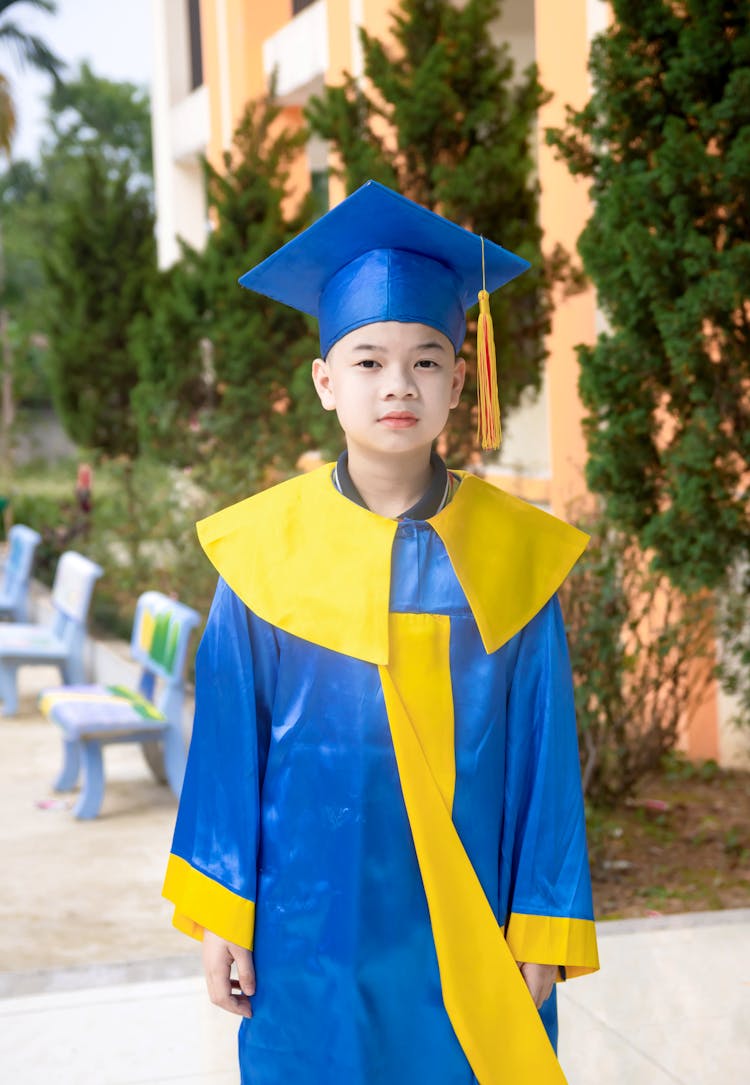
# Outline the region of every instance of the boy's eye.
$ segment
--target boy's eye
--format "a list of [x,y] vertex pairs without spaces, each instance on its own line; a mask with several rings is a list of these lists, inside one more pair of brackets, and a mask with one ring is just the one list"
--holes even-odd
[[378,366],[379,363],[372,359],[364,359],[357,362],[355,366],[361,367],[365,369],[373,369]]
[[415,364],[420,368],[426,369],[433,368],[437,368],[437,364],[434,360],[430,359],[421,359]]

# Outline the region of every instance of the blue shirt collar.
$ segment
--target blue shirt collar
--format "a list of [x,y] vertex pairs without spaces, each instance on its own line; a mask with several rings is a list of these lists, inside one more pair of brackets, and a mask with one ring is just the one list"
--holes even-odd
[[[426,491],[418,501],[398,516],[397,519],[426,520],[437,514],[446,504],[451,492],[450,480],[446,465],[439,455],[433,451],[430,457],[432,476]],[[338,458],[333,474],[334,484],[343,495],[362,507],[368,507],[352,480],[348,470],[348,454],[345,449]]]

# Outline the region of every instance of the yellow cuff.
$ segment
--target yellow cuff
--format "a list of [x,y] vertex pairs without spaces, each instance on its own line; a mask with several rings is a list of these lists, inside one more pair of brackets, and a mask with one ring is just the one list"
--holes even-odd
[[255,903],[227,889],[206,875],[198,871],[182,858],[172,854],[169,858],[162,895],[176,905],[173,920],[174,927],[191,937],[201,940],[205,928],[226,940],[249,949],[253,949],[254,917]]
[[511,913],[506,930],[506,939],[514,958],[520,962],[558,965],[565,967],[567,979],[597,971],[599,963],[594,921],[569,918]]
[[181,932],[197,940],[202,941],[205,928],[198,924],[187,916],[183,914],[176,907],[173,914],[172,922],[173,926]]

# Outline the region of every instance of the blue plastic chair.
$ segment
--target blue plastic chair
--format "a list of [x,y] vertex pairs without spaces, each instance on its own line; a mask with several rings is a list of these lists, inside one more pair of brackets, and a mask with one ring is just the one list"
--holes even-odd
[[41,539],[40,535],[28,526],[17,524],[10,528],[8,535],[8,554],[2,570],[2,581],[0,585],[0,616],[9,618],[15,622],[28,622],[28,598],[35,551]]
[[52,590],[53,617],[49,625],[17,623],[0,624],[0,697],[5,715],[12,715],[18,712],[17,672],[21,665],[53,665],[59,667],[64,683],[82,682],[85,678],[83,657],[86,634],[86,622],[95,582],[103,574],[101,567],[76,552],[68,551],[59,558]]
[[63,733],[63,765],[54,785],[55,791],[69,791],[76,787],[83,767],[83,787],[73,814],[80,819],[94,819],[100,811],[105,787],[102,746],[115,743],[140,743],[147,761],[157,778],[166,781],[176,796],[180,795],[186,762],[186,748],[182,730],[183,678],[190,635],[201,619],[197,612],[159,592],[149,590],[138,598],[131,640],[131,655],[142,668],[137,690],[124,686],[80,685],[47,690],[40,695],[40,707],[43,714],[60,726]]

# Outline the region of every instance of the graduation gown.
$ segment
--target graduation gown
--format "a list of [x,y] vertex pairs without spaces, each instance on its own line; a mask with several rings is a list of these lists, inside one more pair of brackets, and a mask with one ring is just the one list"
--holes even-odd
[[175,925],[198,938],[204,928],[254,950],[257,980],[252,1019],[242,1020],[239,1043],[243,1085],[414,1085],[544,1085],[565,1081],[554,1053],[556,1014],[554,994],[538,1014],[515,962],[554,963],[570,977],[598,968],[587,857],[570,668],[556,590],[586,544],[583,533],[467,474],[449,505],[429,520],[389,520],[360,507],[333,488],[330,465],[227,508],[199,525],[199,538],[221,577],[197,658],[194,730],[164,891],[175,904]]

